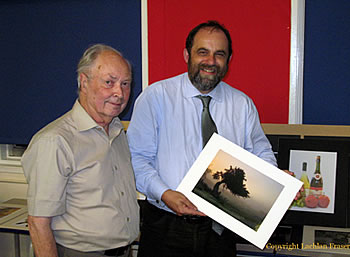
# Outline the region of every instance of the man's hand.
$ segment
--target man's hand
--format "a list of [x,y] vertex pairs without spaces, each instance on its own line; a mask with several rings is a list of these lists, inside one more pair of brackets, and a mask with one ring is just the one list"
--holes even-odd
[[[304,185],[302,185],[302,186],[298,192],[297,193],[294,199],[295,200],[299,200],[297,199],[301,198],[302,192],[304,192],[305,188],[304,190]],[[295,177],[295,176],[294,172],[292,172],[288,170],[284,170],[285,172],[294,177]]]
[[163,193],[162,197],[162,201],[172,210],[178,215],[180,216],[185,215],[194,215],[205,216],[205,214],[197,210],[197,207],[190,202],[183,194],[177,191],[169,190],[168,190]]

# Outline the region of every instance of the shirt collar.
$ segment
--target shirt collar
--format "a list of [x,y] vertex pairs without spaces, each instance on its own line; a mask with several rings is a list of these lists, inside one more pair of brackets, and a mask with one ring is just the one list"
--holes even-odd
[[[188,76],[188,74],[187,72],[183,74],[183,93],[184,97],[190,98],[195,97],[202,94],[195,86],[194,87]],[[216,101],[221,102],[223,98],[223,92],[222,87],[223,82],[221,81],[212,91],[207,94],[208,95],[213,99]]]
[[[74,120],[78,130],[83,131],[98,127],[100,127],[91,117],[81,105],[77,99],[72,109],[72,117]],[[116,117],[110,122],[109,127],[110,135],[118,135],[123,127],[118,117]]]

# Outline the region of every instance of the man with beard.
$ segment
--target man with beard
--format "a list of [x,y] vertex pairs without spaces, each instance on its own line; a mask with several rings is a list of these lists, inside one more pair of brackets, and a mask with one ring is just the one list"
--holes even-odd
[[127,132],[134,170],[136,177],[137,189],[148,197],[144,204],[139,251],[138,256],[143,257],[169,256],[186,257],[221,257],[236,256],[235,238],[234,234],[211,220],[201,212],[182,194],[175,190],[200,153],[207,140],[202,140],[201,121],[203,106],[201,96],[209,96],[209,108],[217,133],[276,166],[276,161],[270,145],[262,130],[257,111],[251,99],[241,92],[222,81],[228,69],[228,65],[232,54],[232,42],[229,32],[221,25],[215,21],[208,21],[197,26],[188,35],[184,52],[184,58],[188,66],[188,72],[153,84],[142,93],[137,100],[131,121]]

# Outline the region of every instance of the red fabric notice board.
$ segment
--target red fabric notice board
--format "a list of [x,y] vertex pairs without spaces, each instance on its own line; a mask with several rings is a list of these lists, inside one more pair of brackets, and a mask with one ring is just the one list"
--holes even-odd
[[208,20],[217,20],[225,25],[231,34],[233,42],[233,55],[228,73],[224,80],[232,86],[243,91],[252,98],[258,109],[262,123],[279,123],[288,124],[289,98],[290,48],[291,14],[291,0],[218,0],[214,1],[204,0],[148,0],[149,67],[149,79],[150,83],[179,74],[187,70],[183,57],[183,52],[186,37],[190,30],[198,24]]

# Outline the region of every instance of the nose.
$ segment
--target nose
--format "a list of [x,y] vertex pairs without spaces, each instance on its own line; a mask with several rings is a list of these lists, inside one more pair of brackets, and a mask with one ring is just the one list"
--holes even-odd
[[207,56],[207,61],[208,65],[212,65],[216,64],[216,59],[214,55],[212,54],[211,54]]
[[124,97],[124,93],[122,87],[118,82],[113,88],[113,96],[116,97],[123,99]]

